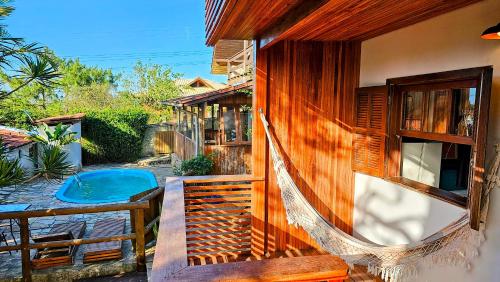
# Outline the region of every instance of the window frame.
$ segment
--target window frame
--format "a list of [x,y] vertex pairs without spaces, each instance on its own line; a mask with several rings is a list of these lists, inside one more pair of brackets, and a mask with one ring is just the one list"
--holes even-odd
[[[447,202],[470,209],[470,227],[479,230],[482,189],[482,182],[484,171],[487,132],[493,67],[489,66],[482,67],[435,73],[388,79],[387,84],[389,90],[388,133],[388,140],[386,150],[386,178],[410,188]],[[474,119],[472,137],[438,133],[420,132],[408,130],[401,130],[401,125],[403,118],[403,90],[413,87],[432,86],[438,84],[449,83],[450,87],[464,82],[465,81],[476,81],[476,99],[474,111]],[[471,168],[469,172],[468,195],[467,199],[450,192],[401,177],[401,157],[402,137],[411,137],[444,142],[464,144],[471,146]]]
[[[220,144],[225,146],[250,145],[252,144],[252,140],[247,141],[243,141],[241,124],[240,109],[245,104],[237,103],[219,103],[219,120]],[[230,142],[226,141],[225,127],[223,113],[223,107],[234,107],[234,113],[236,133],[236,137],[235,141]]]

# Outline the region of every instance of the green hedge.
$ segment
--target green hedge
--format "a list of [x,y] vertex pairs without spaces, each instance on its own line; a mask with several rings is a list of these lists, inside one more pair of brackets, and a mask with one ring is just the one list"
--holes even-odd
[[117,110],[113,109],[105,109],[97,111],[86,111],[86,116],[82,123],[82,147],[83,161],[84,165],[103,163],[130,162],[135,161],[140,157],[142,146],[142,142],[147,126],[149,116],[143,109],[129,109],[125,110],[121,109]]

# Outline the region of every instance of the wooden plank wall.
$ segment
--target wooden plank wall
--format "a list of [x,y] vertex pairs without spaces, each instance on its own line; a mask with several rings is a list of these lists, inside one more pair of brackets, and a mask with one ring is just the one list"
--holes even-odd
[[212,173],[216,175],[230,175],[247,174],[251,174],[251,145],[221,145],[204,145],[204,151],[205,155],[208,155],[214,153],[214,168]]
[[[257,51],[256,78],[256,92],[254,96],[254,116],[257,117],[259,108],[263,108],[272,126],[272,130],[292,176],[307,198],[323,216],[348,233],[352,233],[353,196],[353,173],[351,169],[351,134],[354,93],[359,81],[360,42],[309,42],[283,41],[267,49]],[[314,244],[305,232],[288,225],[285,212],[273,169],[260,120],[255,117],[253,129],[253,168],[255,176],[266,177],[266,184],[254,183],[253,208],[253,252],[284,250],[288,248],[306,248]]]
[[174,140],[173,148],[175,154],[182,160],[187,160],[191,159],[195,157],[196,146],[194,142],[189,138],[178,132],[174,132]]
[[156,155],[157,154],[170,154],[170,153],[174,152],[174,145],[175,131],[157,131],[155,134],[154,145]]

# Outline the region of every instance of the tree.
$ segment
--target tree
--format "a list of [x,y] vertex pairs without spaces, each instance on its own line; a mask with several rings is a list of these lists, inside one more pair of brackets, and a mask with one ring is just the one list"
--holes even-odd
[[124,86],[126,94],[134,98],[139,100],[140,104],[151,108],[157,110],[163,109],[161,102],[173,98],[179,97],[181,93],[179,88],[174,82],[182,75],[173,72],[171,68],[155,64],[152,65],[144,64],[140,61],[136,63],[132,77],[124,81]]
[[65,60],[59,59],[58,64],[60,72],[62,76],[59,82],[63,89],[64,93],[68,93],[72,88],[81,87],[88,87],[94,85],[108,85],[114,88],[120,77],[120,75],[113,74],[112,69],[103,69],[96,66],[87,66],[83,64],[78,59],[74,59]]
[[[45,49],[35,43],[25,43],[22,38],[12,37],[8,32],[5,25],[0,25],[0,70],[7,79],[6,81],[17,81],[15,85],[5,84],[5,81],[0,84],[0,100],[3,100],[25,87],[33,83],[49,87],[53,85],[54,81],[59,75],[56,69],[55,62],[51,61],[49,57],[45,54]],[[11,14],[14,8],[7,4],[11,1],[5,0],[0,0],[0,20],[4,19]]]

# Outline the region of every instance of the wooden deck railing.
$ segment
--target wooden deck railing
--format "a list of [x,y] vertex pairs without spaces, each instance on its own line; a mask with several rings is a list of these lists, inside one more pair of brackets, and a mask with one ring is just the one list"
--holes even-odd
[[251,182],[263,180],[249,175],[221,175],[214,176],[172,177],[167,179],[164,200],[162,213],[152,272],[152,281],[161,281],[170,274],[190,265],[195,264],[195,260],[201,260],[200,264],[211,263],[218,263],[216,258],[222,258],[224,263],[225,258],[250,253],[251,225]]
[[236,54],[232,57],[228,59],[227,63],[228,73],[228,83],[231,85],[247,82],[253,78],[253,45],[247,41],[245,41],[244,49],[240,52]]
[[174,141],[174,151],[179,158],[183,160],[188,160],[194,157],[195,157],[196,151],[196,145],[194,141],[189,138],[178,132],[175,132]]
[[[329,255],[305,255],[299,250],[296,257],[290,252],[285,252],[285,258],[273,259],[271,254],[263,256],[251,252],[252,246],[251,212],[252,206],[252,182],[263,180],[248,175],[176,177],[167,178],[163,208],[151,276],[152,282],[169,281],[194,281],[199,280],[210,281],[345,281],[348,277],[348,265],[339,258]],[[276,253],[276,257],[283,257]]]
[[251,229],[251,183],[247,180],[235,178],[229,182],[225,182],[216,179],[212,179],[213,182],[207,182],[196,179],[188,179],[184,181],[184,196],[185,210],[187,255],[191,265],[194,265],[194,260],[198,258],[202,260],[207,257],[212,260],[216,259],[214,255],[223,256],[235,256],[241,254],[250,253]]
[[[150,208],[150,201],[162,195],[165,188],[159,188],[134,202],[76,207],[48,209],[31,210],[15,212],[8,212],[0,213],[0,220],[11,219],[18,220],[20,227],[20,244],[0,247],[0,252],[7,251],[15,251],[20,250],[22,259],[22,269],[23,281],[32,281],[31,272],[30,250],[51,247],[76,246],[79,245],[97,243],[114,241],[135,240],[135,247],[137,270],[142,272],[146,271],[145,258],[145,234],[151,232],[155,222],[159,222],[159,217],[150,222],[145,226],[144,217],[144,211]],[[37,243],[30,243],[29,219],[41,217],[70,215],[96,213],[123,211],[127,210],[135,213],[134,220],[135,232],[121,235],[95,238],[87,238]]]

